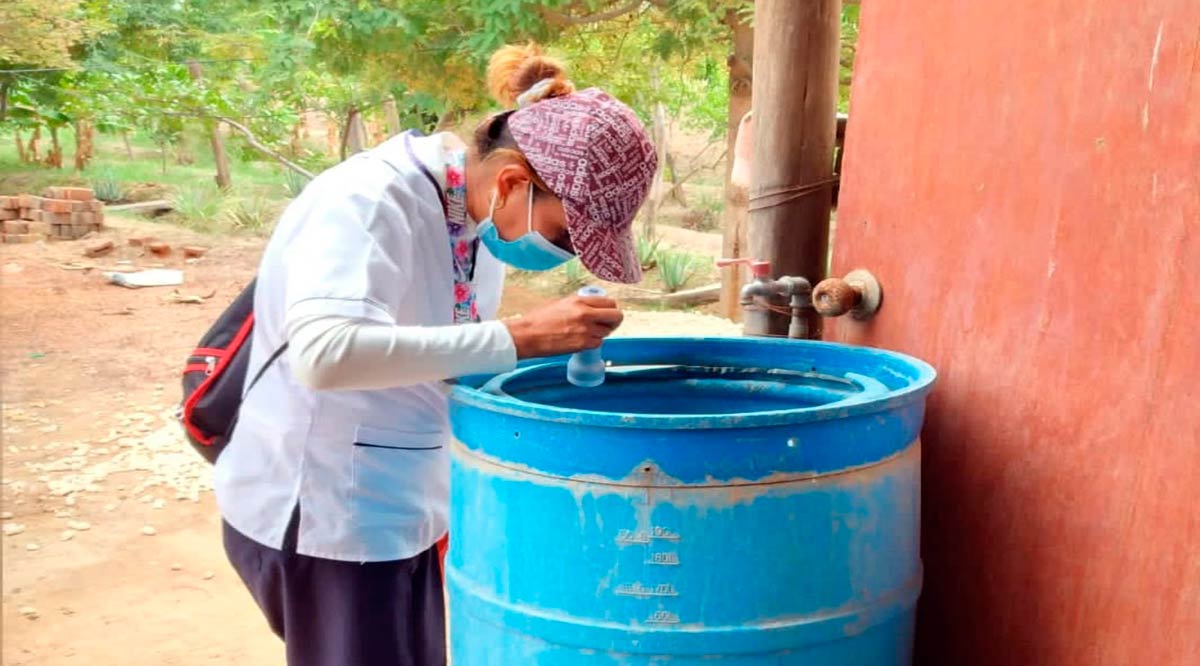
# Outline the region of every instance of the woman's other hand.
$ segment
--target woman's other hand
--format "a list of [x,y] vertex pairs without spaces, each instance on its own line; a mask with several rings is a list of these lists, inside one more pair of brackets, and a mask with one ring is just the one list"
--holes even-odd
[[571,296],[538,308],[522,317],[505,322],[515,344],[518,359],[552,356],[566,354],[599,347],[605,337],[611,334],[624,320],[615,300],[605,297],[591,297]]

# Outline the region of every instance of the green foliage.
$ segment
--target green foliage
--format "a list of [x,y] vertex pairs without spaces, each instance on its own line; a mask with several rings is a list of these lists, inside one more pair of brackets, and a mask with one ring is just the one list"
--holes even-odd
[[857,4],[845,4],[843,8],[841,19],[841,40],[839,64],[839,97],[838,110],[843,113],[848,112],[849,107],[851,80],[858,38],[858,28],[861,6]]
[[658,261],[659,248],[662,240],[658,238],[651,238],[644,234],[638,234],[636,241],[636,249],[639,262],[643,270],[649,270],[655,267]]
[[118,202],[123,200],[125,195],[122,183],[115,176],[111,171],[105,171],[92,179],[91,186],[97,199],[109,203]]
[[206,230],[211,229],[221,213],[224,202],[224,194],[212,184],[182,186],[175,194],[172,202],[175,210],[189,226],[199,229]]
[[676,250],[659,252],[658,261],[659,276],[668,294],[681,290],[694,275],[698,272],[701,262],[700,258],[687,252]]
[[73,65],[72,50],[103,25],[87,15],[79,0],[4,0],[0,5],[0,26],[4,26],[4,35],[0,42],[0,65],[6,68],[68,67]]

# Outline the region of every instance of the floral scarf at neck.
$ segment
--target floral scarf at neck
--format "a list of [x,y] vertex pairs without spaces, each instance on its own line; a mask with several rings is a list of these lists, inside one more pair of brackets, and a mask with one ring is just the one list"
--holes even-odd
[[413,130],[404,139],[404,144],[410,158],[422,173],[438,189],[446,220],[450,244],[454,286],[453,324],[480,322],[473,282],[475,259],[479,242],[473,225],[468,224],[466,211],[465,150],[444,146],[441,151],[443,163],[445,185],[444,189],[416,155],[410,143],[411,136],[422,136]]

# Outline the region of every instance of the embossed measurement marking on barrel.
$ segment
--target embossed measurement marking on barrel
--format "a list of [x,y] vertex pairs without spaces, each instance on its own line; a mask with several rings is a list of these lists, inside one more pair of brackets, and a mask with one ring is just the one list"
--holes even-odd
[[664,551],[660,552],[648,553],[648,557],[644,562],[645,564],[663,566],[679,566],[680,564],[678,553],[674,551]]
[[677,614],[668,611],[658,610],[651,614],[646,621],[647,624],[679,624],[680,620]]
[[639,598],[666,597],[675,597],[680,596],[673,584],[667,583],[650,586],[646,586],[639,582],[635,582],[630,584],[621,584],[616,587],[614,593],[621,596],[631,596]]
[[648,544],[653,540],[660,540],[672,542],[676,542],[680,541],[680,535],[666,528],[655,526],[648,532],[623,529],[619,531],[616,541],[617,545],[625,545]]

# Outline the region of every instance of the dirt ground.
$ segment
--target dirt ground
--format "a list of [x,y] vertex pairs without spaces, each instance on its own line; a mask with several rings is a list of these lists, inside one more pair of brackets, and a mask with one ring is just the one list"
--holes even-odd
[[[262,240],[199,237],[183,229],[119,217],[101,237],[115,240],[116,253],[93,261],[81,256],[88,241],[0,246],[0,397],[3,401],[2,516],[3,664],[14,666],[225,664],[281,664],[282,649],[223,557],[208,465],[188,448],[172,415],[179,396],[178,374],[184,357],[208,324],[253,275]],[[198,244],[213,247],[204,258],[187,263],[178,258],[162,259],[163,266],[183,268],[187,280],[177,295],[209,297],[197,305],[173,302],[171,287],[135,290],[108,285],[100,272],[109,267],[151,266],[155,262],[127,244],[129,236],[152,235],[173,245]],[[677,312],[630,312],[623,334],[737,334],[734,324],[703,315]],[[507,293],[505,311],[512,314],[544,300],[541,296],[513,286]],[[93,264],[98,268],[77,271],[79,264]]]

